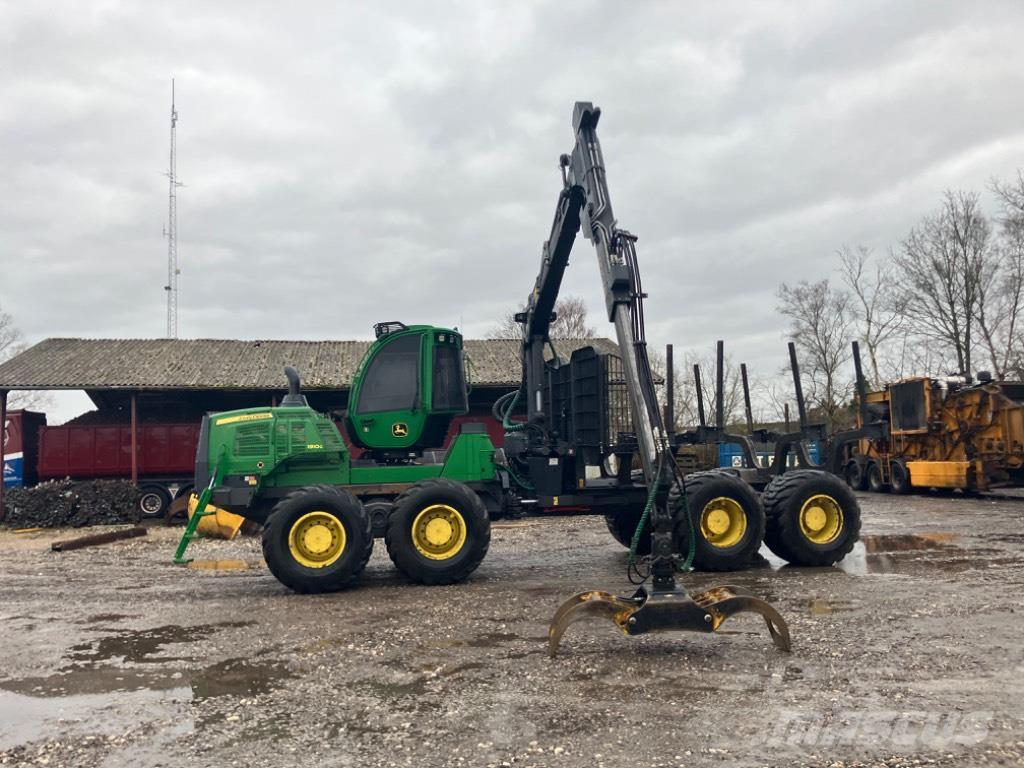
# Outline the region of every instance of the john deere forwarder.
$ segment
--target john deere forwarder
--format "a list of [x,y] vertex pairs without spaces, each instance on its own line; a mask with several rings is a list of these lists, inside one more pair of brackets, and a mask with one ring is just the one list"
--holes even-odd
[[[497,453],[482,424],[463,424],[446,451],[429,447],[441,445],[453,418],[468,411],[461,334],[451,329],[391,322],[375,325],[376,340],[360,364],[353,379],[345,421],[347,436],[364,453],[354,460],[333,420],[309,407],[294,369],[287,369],[289,392],[278,407],[249,409],[208,415],[203,419],[197,457],[196,488],[206,487],[197,507],[201,510],[209,503],[264,525],[263,550],[269,568],[280,581],[299,592],[335,591],[353,581],[367,563],[375,535],[383,536],[391,559],[406,576],[424,584],[446,584],[462,580],[478,566],[487,551],[490,534],[489,514],[504,505],[508,485],[496,462]],[[176,555],[180,562],[199,516],[194,515]]]
[[[280,406],[213,414],[203,420],[196,475],[200,515],[210,502],[263,524],[263,551],[271,571],[287,586],[306,593],[336,590],[354,581],[368,561],[375,531],[383,535],[391,559],[407,577],[425,584],[449,584],[465,578],[479,565],[490,543],[489,514],[526,501],[542,507],[570,506],[605,515],[616,538],[630,546],[631,573],[641,585],[629,598],[593,590],[576,594],[557,611],[549,633],[552,654],[568,624],[588,616],[608,616],[627,634],[673,629],[711,632],[736,611],[761,613],[777,646],[789,649],[786,623],[771,606],[738,588],[721,586],[691,597],[675,580],[675,574],[692,566],[725,571],[746,565],[763,542],[792,563],[814,565],[833,564],[850,550],[859,531],[859,509],[846,484],[825,472],[806,470],[771,481],[762,497],[737,475],[719,470],[682,476],[658,406],[644,338],[643,299],[633,235],[618,228],[612,212],[596,128],[601,110],[579,101],[573,112],[574,152],[561,158],[563,184],[535,286],[518,321],[523,325],[521,389],[496,403],[495,411],[510,432],[501,448],[494,447],[481,425],[464,425],[445,451],[438,449],[453,417],[467,411],[461,335],[450,329],[387,323],[376,326],[377,339],[356,371],[344,423],[349,439],[366,452],[355,461],[333,421],[307,407],[295,371],[289,371],[290,390]],[[595,245],[608,316],[616,330],[617,356],[579,349],[569,361],[545,360],[554,306],[578,231]],[[178,548],[179,563],[199,515],[195,515]],[[525,406],[525,420],[512,417],[518,403]],[[613,400],[624,406],[616,415]]]

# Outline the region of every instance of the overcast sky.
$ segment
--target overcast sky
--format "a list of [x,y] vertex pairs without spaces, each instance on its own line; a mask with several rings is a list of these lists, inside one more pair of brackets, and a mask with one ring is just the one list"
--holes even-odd
[[[648,299],[648,337],[655,344],[708,349],[718,337],[754,370],[774,371],[785,362],[784,325],[775,312],[777,282],[832,276],[838,246],[857,242],[885,250],[936,205],[945,187],[984,190],[991,177],[1008,177],[1024,164],[1024,2],[603,3],[219,3],[6,2],[0,8],[0,299],[32,342],[49,336],[154,337],[165,331],[167,178],[170,79],[177,78],[179,164],[180,336],[240,338],[369,338],[374,320],[457,324],[470,336],[481,336],[504,310],[523,302],[533,283],[560,183],[556,158],[573,146],[569,119],[574,100],[591,100],[604,110],[599,129],[619,225],[635,233]],[[564,289],[585,297],[598,324],[602,305],[594,253],[581,237]]]

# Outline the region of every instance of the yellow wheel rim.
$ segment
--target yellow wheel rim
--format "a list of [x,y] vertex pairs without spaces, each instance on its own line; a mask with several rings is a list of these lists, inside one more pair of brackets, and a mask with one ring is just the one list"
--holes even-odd
[[801,507],[799,521],[800,529],[803,535],[812,542],[820,545],[827,544],[838,538],[843,528],[843,515],[841,505],[831,496],[824,494],[818,494],[808,498]]
[[292,526],[289,532],[289,548],[293,557],[302,565],[311,568],[323,568],[337,561],[345,549],[347,538],[344,525],[334,514],[323,511],[312,511],[300,517]]
[[747,521],[745,512],[741,504],[737,500],[727,497],[718,497],[707,503],[702,511],[700,521],[700,529],[702,537],[713,546],[720,548],[726,548],[734,546],[742,540],[747,528]]
[[434,504],[425,508],[417,514],[412,525],[412,540],[417,551],[426,558],[434,560],[445,560],[455,556],[464,546],[467,534],[467,526],[461,513],[453,507],[442,504]]

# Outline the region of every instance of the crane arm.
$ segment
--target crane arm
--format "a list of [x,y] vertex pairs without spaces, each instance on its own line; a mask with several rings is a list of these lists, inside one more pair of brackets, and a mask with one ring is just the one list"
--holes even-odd
[[543,425],[544,345],[548,341],[555,305],[573,244],[579,229],[593,243],[597,252],[608,318],[615,326],[617,343],[623,364],[634,427],[638,440],[645,477],[648,483],[658,483],[656,468],[658,452],[663,449],[663,429],[647,353],[643,322],[643,295],[636,258],[634,235],[617,227],[610,200],[601,148],[595,131],[601,112],[589,102],[576,102],[572,122],[576,139],[572,154],[561,156],[563,182],[550,235],[543,247],[541,267],[525,311],[516,317],[523,325],[523,347],[524,377],[528,393],[528,420]]

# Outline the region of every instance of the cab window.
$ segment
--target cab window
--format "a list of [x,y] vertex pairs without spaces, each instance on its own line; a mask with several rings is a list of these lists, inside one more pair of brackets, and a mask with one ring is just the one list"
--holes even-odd
[[360,414],[412,409],[418,405],[419,385],[420,335],[410,335],[397,338],[382,348],[371,361],[363,379],[356,411]]

